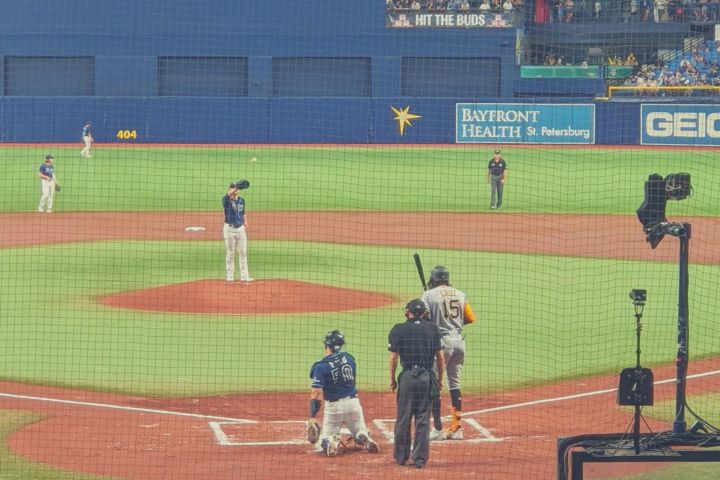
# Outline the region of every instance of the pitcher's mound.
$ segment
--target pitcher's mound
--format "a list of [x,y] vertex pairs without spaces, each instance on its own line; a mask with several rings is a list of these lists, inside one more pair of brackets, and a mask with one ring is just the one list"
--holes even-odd
[[257,280],[250,283],[238,282],[227,282],[223,280],[201,280],[187,283],[170,285],[141,290],[119,293],[103,297],[100,301],[106,305],[122,308],[147,311],[243,315],[323,312],[344,311],[381,307],[396,302],[394,298],[388,295],[371,293],[293,280]]

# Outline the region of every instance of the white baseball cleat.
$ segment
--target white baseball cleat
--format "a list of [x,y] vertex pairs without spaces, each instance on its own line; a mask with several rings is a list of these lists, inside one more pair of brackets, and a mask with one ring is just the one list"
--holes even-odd
[[334,435],[329,441],[328,445],[326,449],[326,453],[328,457],[333,457],[337,456],[339,448],[340,443],[340,439],[339,435]]
[[446,439],[447,438],[446,433],[444,430],[436,430],[434,427],[430,432],[429,436],[429,440],[432,441],[441,441]]
[[464,436],[462,428],[459,428],[453,432],[448,430],[446,436],[447,440],[463,440]]
[[227,277],[226,280],[228,282],[233,282],[234,280],[234,278],[232,277]]

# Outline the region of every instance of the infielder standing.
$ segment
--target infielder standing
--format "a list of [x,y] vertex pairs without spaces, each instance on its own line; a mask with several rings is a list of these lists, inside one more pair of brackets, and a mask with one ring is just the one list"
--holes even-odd
[[475,322],[476,318],[472,309],[466,298],[466,294],[450,285],[450,272],[445,266],[437,266],[432,269],[428,283],[429,289],[423,294],[422,299],[428,306],[432,321],[438,325],[441,334],[447,378],[452,405],[452,420],[450,428],[443,430],[440,413],[441,409],[439,396],[433,408],[434,428],[430,435],[431,440],[441,440],[446,439],[463,440],[462,419],[462,399],[460,387],[460,375],[463,369],[465,353],[465,341],[461,333],[465,325]]
[[246,234],[247,220],[245,204],[244,198],[240,197],[240,190],[249,188],[249,181],[245,180],[241,180],[230,184],[227,194],[223,196],[222,201],[225,220],[223,230],[223,235],[226,247],[226,278],[228,282],[234,281],[234,260],[236,252],[239,258],[240,276],[240,280],[244,282],[250,282],[255,281],[250,277],[247,259],[247,238]]
[[378,444],[371,438],[366,426],[363,411],[358,396],[355,382],[356,376],[356,365],[354,357],[348,353],[340,351],[345,342],[344,335],[340,330],[334,330],[327,333],[324,339],[325,358],[313,364],[310,374],[311,379],[310,414],[309,424],[314,422],[324,398],[324,407],[322,428],[316,448],[319,452],[323,452],[329,457],[337,456],[340,442],[339,432],[345,422],[356,443],[371,453],[379,453]]
[[92,123],[88,120],[83,127],[82,132],[82,138],[84,143],[84,147],[81,152],[81,156],[87,158],[91,158],[92,156],[90,153],[91,146],[94,141],[91,132]]
[[56,178],[54,171],[54,157],[49,154],[45,156],[44,163],[40,164],[38,175],[41,180],[41,196],[38,209],[39,212],[43,212],[52,213],[53,201],[55,192]]

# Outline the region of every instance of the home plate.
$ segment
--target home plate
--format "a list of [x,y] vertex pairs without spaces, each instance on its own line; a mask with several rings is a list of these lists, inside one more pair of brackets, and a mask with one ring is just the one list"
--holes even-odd
[[204,227],[200,226],[189,226],[185,228],[185,231],[190,232],[202,232],[206,230]]

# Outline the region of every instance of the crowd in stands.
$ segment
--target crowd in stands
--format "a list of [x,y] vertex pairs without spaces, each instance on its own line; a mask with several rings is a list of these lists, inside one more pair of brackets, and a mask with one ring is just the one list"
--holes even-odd
[[417,11],[440,12],[480,12],[509,13],[523,9],[523,0],[386,0],[386,7],[388,11]]
[[625,86],[649,87],[672,86],[720,86],[720,41],[711,40],[692,50],[679,56],[673,60],[652,65],[645,65],[637,68],[633,75],[626,78],[624,82]]
[[548,4],[550,15],[547,21],[563,23],[597,21],[614,21],[656,23],[669,22],[688,22],[715,23],[720,22],[720,0],[622,0],[618,1],[606,0],[545,0]]
[[[635,66],[639,64],[634,54],[631,52],[624,58],[619,55],[608,57],[607,61],[607,65],[616,66]],[[549,54],[545,56],[544,65],[551,66],[557,66],[570,65],[562,55]],[[582,61],[578,66],[588,66],[588,61]]]

